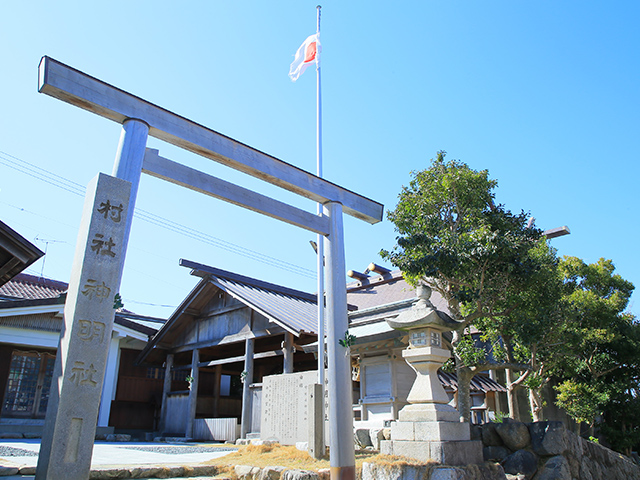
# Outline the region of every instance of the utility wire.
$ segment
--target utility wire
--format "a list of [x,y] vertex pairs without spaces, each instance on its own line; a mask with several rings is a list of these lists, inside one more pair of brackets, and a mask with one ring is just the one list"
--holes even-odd
[[[316,278],[315,271],[263,254],[213,236],[141,209],[136,208],[134,212],[135,217],[178,234],[195,240],[268,265],[283,270],[308,278]],[[86,190],[84,186],[57,174],[2,151],[0,151],[0,163],[10,168],[81,197],[84,197]]]

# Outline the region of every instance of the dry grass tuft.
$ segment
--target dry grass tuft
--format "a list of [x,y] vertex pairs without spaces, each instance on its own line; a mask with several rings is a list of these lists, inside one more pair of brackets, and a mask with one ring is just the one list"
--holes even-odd
[[[326,456],[317,461],[305,451],[300,451],[294,446],[285,446],[277,444],[270,445],[253,445],[239,446],[238,451],[206,462],[207,464],[220,466],[221,472],[227,474],[231,478],[235,478],[234,465],[247,465],[262,468],[269,466],[281,466],[289,469],[312,470],[317,471],[321,469],[330,467],[328,452]],[[398,456],[383,455],[378,453],[362,450],[355,453],[357,477],[361,479],[362,463],[371,462],[386,466],[424,465],[424,463]]]
[[275,444],[271,445],[252,445],[240,446],[238,451],[210,461],[205,463],[215,465],[249,465],[263,468],[267,466],[283,466],[287,468],[311,470],[317,470],[323,468],[329,468],[329,461],[326,457],[320,460],[316,460],[306,452],[298,450],[295,446],[285,446]]

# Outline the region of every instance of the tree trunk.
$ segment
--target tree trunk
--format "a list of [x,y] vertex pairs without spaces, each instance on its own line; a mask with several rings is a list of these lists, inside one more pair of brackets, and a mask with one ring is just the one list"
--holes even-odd
[[542,421],[543,419],[542,413],[543,405],[543,401],[541,393],[542,387],[538,389],[533,389],[529,390],[529,396],[532,418],[534,422]]
[[518,399],[516,395],[516,389],[517,385],[514,385],[514,373],[511,368],[507,368],[506,371],[507,395],[508,400],[509,416],[515,420],[520,421],[520,417]]
[[473,373],[469,367],[457,367],[461,362],[456,361],[456,372],[458,387],[457,393],[458,397],[458,409],[462,421],[467,422],[471,422],[471,408],[470,385],[471,380],[473,376]]

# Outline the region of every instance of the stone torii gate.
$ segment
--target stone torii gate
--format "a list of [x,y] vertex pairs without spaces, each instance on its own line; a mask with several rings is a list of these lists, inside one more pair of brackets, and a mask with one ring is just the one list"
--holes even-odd
[[[163,179],[323,235],[325,239],[326,263],[327,340],[331,479],[336,480],[355,480],[355,465],[352,420],[350,363],[338,343],[348,329],[342,212],[373,224],[382,220],[382,205],[137,97],[46,56],[39,64],[39,91],[119,123],[123,125],[112,176],[100,174],[90,183],[87,193],[65,308],[65,322],[62,330],[36,474],[38,480],[51,479],[88,480],[105,365],[114,314],[114,298],[119,288],[141,172]],[[149,135],[323,204],[323,215],[316,215],[166,159],[145,147]]]

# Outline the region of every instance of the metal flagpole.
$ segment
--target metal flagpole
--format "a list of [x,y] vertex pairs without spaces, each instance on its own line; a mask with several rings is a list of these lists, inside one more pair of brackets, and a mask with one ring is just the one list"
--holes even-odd
[[[324,413],[325,367],[325,341],[324,302],[324,239],[322,235],[318,233],[317,240],[317,298],[318,310],[318,383],[322,386],[321,391],[323,393],[322,404]],[[320,48],[316,49],[317,96],[317,174],[321,179],[323,175],[322,164],[322,121],[321,98],[321,85]],[[320,42],[320,30],[321,6],[317,5],[317,46]],[[324,446],[324,414],[323,412],[320,428],[323,448]],[[317,213],[319,217],[323,215],[323,204],[317,203]]]
[[[317,263],[318,319],[318,380],[319,384],[324,386],[324,366],[325,362],[324,341],[324,333],[325,329],[324,324],[324,239],[322,235],[318,233],[317,240],[318,250]],[[321,80],[320,53],[318,48],[316,54],[317,94],[317,174],[321,179],[323,175],[322,164],[322,121],[321,98]],[[317,5],[317,39],[319,40],[320,30],[321,6]],[[323,204],[317,203],[317,215],[323,216]]]

